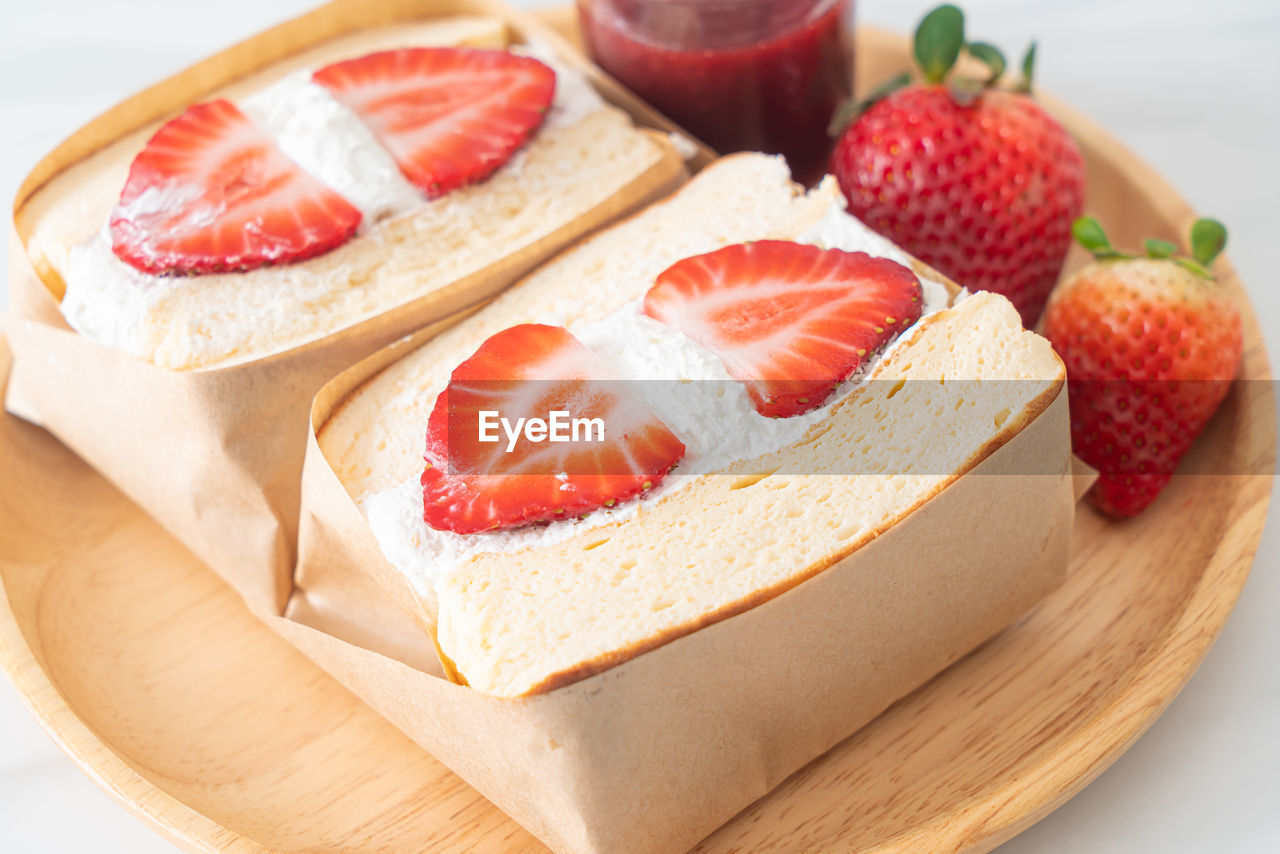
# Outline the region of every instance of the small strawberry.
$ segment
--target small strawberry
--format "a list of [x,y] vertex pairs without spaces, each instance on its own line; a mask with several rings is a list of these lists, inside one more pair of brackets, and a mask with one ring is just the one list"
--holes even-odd
[[506,51],[463,48],[412,48],[381,52],[329,65],[315,72],[312,78],[358,115],[393,156],[407,178],[433,198],[491,175],[527,141],[543,120],[551,104],[555,89],[555,72],[542,62]]
[[1215,282],[1208,268],[1226,244],[1226,231],[1219,222],[1199,219],[1191,229],[1192,259],[1175,257],[1176,246],[1165,241],[1147,240],[1145,257],[1131,257],[1113,249],[1096,220],[1083,218],[1074,223],[1074,236],[1098,259],[1069,277],[1054,293],[1046,310],[1044,332],[1067,365],[1073,450],[1102,474],[1089,495],[1093,504],[1108,516],[1123,517],[1139,513],[1154,500],[1228,391],[1242,358],[1242,327],[1236,304]]
[[358,210],[288,158],[270,138],[228,101],[219,100],[195,105],[160,128],[134,160],[119,201],[108,221],[114,254],[140,271],[156,275],[230,272],[302,260],[338,247],[354,234],[362,218]]
[[[638,496],[659,484],[684,454],[685,446],[654,414],[617,382],[607,382],[607,369],[597,356],[564,328],[526,323],[495,334],[453,371],[448,386],[438,397],[428,423],[426,467],[422,476],[425,521],[433,528],[461,533],[491,531],[579,516]],[[554,442],[546,431],[534,433],[544,439],[531,439],[528,430],[513,444],[506,427],[486,431],[498,441],[484,441],[484,422],[505,417],[509,426],[521,418],[549,420],[557,410],[570,419],[601,419],[600,432],[563,433],[574,440]]]
[[710,253],[681,260],[660,274],[644,299],[643,313],[679,330],[717,355],[731,376],[745,384],[759,414],[772,417],[790,417],[819,407],[841,381],[854,374],[868,358],[921,317],[922,293],[918,278],[904,266],[886,259],[785,241],[766,240],[728,246]]
[[[1035,324],[1058,277],[1070,242],[1070,224],[1082,211],[1085,177],[1082,156],[1067,132],[1029,96],[1035,52],[1034,42],[1023,61],[1021,85],[1013,89],[994,88],[1006,68],[1002,54],[990,44],[965,41],[963,14],[954,6],[942,5],[925,16],[915,34],[915,55],[924,73],[924,82],[909,85],[909,75],[897,77],[833,120],[833,130],[852,119],[838,139],[830,165],[847,199],[849,211],[875,230],[967,287],[1001,293],[1013,302],[1028,329]],[[955,76],[943,83],[963,50],[990,70],[985,80]]]

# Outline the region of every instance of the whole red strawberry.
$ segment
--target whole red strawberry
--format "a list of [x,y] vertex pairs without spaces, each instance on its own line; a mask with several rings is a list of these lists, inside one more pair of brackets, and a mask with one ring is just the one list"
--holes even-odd
[[1099,259],[1068,278],[1055,292],[1046,310],[1044,332],[1062,358],[1068,371],[1072,442],[1075,453],[1102,473],[1089,495],[1095,507],[1113,517],[1138,514],[1153,501],[1229,390],[1242,355],[1242,324],[1235,303],[1215,282],[1208,268],[1227,242],[1225,229],[1216,220],[1197,220],[1191,231],[1192,259],[1173,257],[1176,247],[1164,241],[1147,240],[1145,257],[1132,257],[1114,250],[1096,221],[1085,217],[1074,224],[1075,237]]
[[[1023,80],[1016,89],[993,88],[1005,70],[1004,56],[989,44],[965,41],[963,14],[955,6],[943,5],[927,14],[915,33],[915,55],[924,73],[924,82],[909,85],[905,74],[887,84],[851,111],[857,116],[845,129],[834,149],[830,166],[848,200],[849,211],[865,223],[968,288],[1000,292],[1014,303],[1027,327],[1034,326],[1059,275],[1070,241],[1070,225],[1082,212],[1085,174],[1081,154],[1067,132],[1029,96],[1035,52],[1034,43],[1023,62]],[[990,70],[984,79],[956,76],[943,83],[963,50]]]

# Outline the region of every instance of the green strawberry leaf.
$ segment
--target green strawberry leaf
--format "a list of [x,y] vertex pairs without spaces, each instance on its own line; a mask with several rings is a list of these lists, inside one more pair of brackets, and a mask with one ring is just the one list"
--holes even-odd
[[965,43],[963,13],[954,5],[944,4],[927,13],[917,27],[914,40],[914,55],[929,83],[940,83],[955,64]]
[[1219,221],[1208,218],[1201,218],[1194,223],[1191,230],[1191,240],[1192,256],[1196,262],[1204,268],[1208,268],[1225,247],[1227,242],[1227,232],[1224,225]]
[[833,137],[839,136],[847,126],[874,104],[899,89],[909,85],[911,78],[908,73],[904,72],[881,84],[866,95],[863,99],[855,101],[851,99],[843,102],[837,107],[827,128],[827,133]]
[[1037,49],[1037,43],[1032,40],[1024,56],[1021,65],[1022,78],[1015,90],[1022,92],[1031,93],[1034,74],[1034,67]]
[[1162,259],[1171,257],[1177,250],[1176,244],[1168,241],[1156,239],[1147,239],[1144,244],[1146,255],[1151,258]]
[[1213,279],[1214,277],[1211,271],[1206,268],[1195,261],[1187,258],[1172,258],[1173,262],[1198,275],[1207,279]]
[[985,64],[991,73],[987,83],[994,83],[1000,79],[1006,69],[1006,61],[1001,51],[993,45],[983,42],[971,42],[966,45],[967,52],[974,58]]
[[1078,243],[1097,257],[1101,258],[1103,253],[1118,254],[1111,245],[1100,223],[1094,217],[1080,217],[1072,223],[1072,235]]

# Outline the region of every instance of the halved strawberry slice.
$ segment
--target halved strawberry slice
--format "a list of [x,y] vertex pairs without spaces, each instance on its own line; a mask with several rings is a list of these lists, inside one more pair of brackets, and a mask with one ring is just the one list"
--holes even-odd
[[113,253],[130,265],[149,274],[198,274],[248,270],[265,265],[299,261],[334,249],[354,235],[362,216],[354,206],[292,162],[267,135],[226,99],[195,105],[160,128],[134,160],[122,194],[109,222]]
[[489,176],[514,154],[540,125],[551,104],[555,88],[555,72],[542,62],[500,50],[457,48],[412,48],[376,53],[326,66],[313,74],[314,81],[328,88],[338,100],[354,111],[392,155],[406,177],[433,198]]
[[[453,371],[448,387],[439,395],[428,423],[426,467],[422,477],[425,522],[435,529],[468,534],[578,516],[637,496],[657,485],[686,452],[683,443],[621,383],[606,380],[607,370],[598,357],[564,328],[526,323],[495,334]],[[602,430],[584,429],[569,441],[533,440],[525,433],[513,444],[505,428],[490,428],[489,435],[497,434],[497,442],[481,441],[481,412],[494,413],[511,427],[522,417],[549,421],[557,410],[570,419],[601,419]]]
[[796,416],[821,405],[839,383],[849,377],[870,357],[920,317],[923,297],[918,278],[904,266],[886,259],[785,241],[767,240],[729,246],[707,254],[683,259],[660,274],[644,299],[643,313],[677,329],[716,354],[732,377],[744,383],[758,413],[772,417]]

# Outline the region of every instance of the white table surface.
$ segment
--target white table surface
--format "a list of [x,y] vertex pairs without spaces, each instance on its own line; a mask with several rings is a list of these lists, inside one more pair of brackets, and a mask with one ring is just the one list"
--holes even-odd
[[[1177,185],[1198,210],[1219,216],[1231,227],[1230,255],[1248,286],[1273,359],[1280,353],[1280,285],[1267,258],[1280,244],[1280,59],[1280,4],[1273,0],[1079,0],[1073,3],[1008,0],[969,0],[969,32],[1019,54],[1029,35],[1040,38],[1038,83],[1100,121]],[[1241,602],[1199,672],[1147,734],[1092,785],[1046,819],[1000,849],[1004,854],[1098,852],[1280,852],[1280,579],[1280,505],[1277,501]],[[0,197],[11,200],[20,180],[41,155],[87,119],[132,92],[228,44],[315,5],[316,0],[221,0],[200,4],[170,0],[2,0],[0,24]],[[0,685],[0,852],[171,852],[175,850],[95,787],[48,739],[8,685]],[[926,5],[892,0],[859,0],[859,21],[907,31]]]

